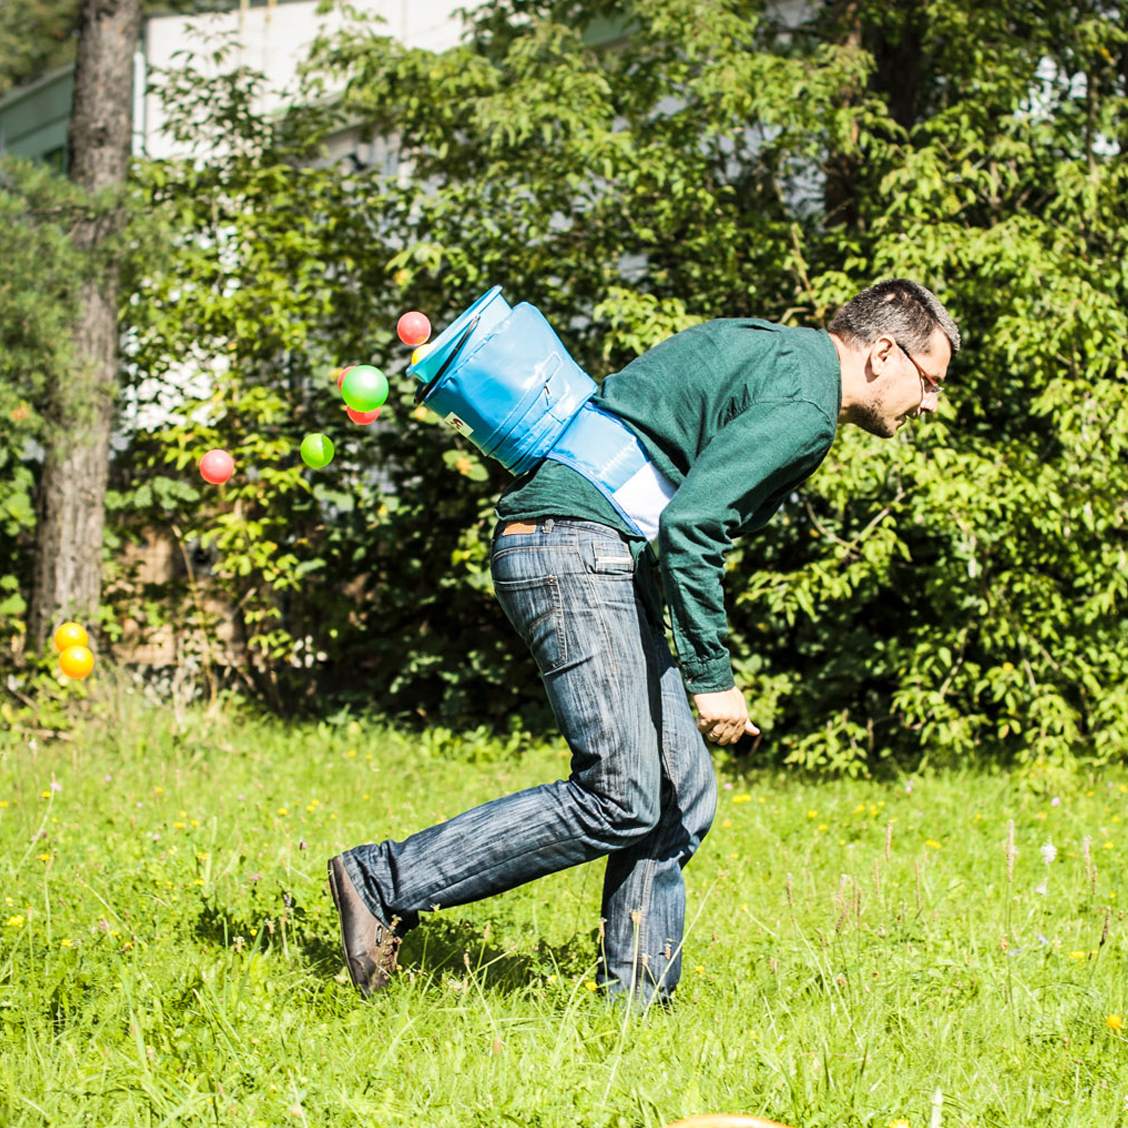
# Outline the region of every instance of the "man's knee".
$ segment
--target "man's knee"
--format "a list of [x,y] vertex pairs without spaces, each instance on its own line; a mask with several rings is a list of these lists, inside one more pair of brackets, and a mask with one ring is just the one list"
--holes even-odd
[[649,834],[657,824],[660,816],[660,805],[656,787],[653,794],[639,787],[631,787],[616,795],[602,794],[585,790],[581,800],[591,819],[589,833],[609,849],[620,849],[630,845]]

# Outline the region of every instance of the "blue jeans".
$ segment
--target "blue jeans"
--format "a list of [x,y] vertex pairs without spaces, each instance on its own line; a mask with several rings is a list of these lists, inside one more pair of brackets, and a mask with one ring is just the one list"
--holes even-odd
[[629,993],[642,1003],[670,995],[680,978],[685,909],[683,869],[709,829],[717,802],[712,761],[689,707],[681,676],[660,628],[651,622],[636,590],[630,546],[615,530],[589,521],[544,518],[530,534],[494,535],[491,566],[497,598],[536,659],[555,717],[572,753],[570,777],[496,799],[403,840],[356,847],[344,855],[345,865],[360,895],[385,923],[399,917],[401,932],[416,925],[421,910],[465,904],[604,855],[608,858],[602,898],[604,933],[597,978],[611,993]]

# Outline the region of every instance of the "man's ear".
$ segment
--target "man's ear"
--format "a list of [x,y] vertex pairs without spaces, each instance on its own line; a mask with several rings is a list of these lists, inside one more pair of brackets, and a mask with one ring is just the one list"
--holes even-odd
[[896,343],[892,337],[882,334],[870,346],[867,359],[867,378],[871,380],[880,377],[894,360],[894,354],[897,348]]

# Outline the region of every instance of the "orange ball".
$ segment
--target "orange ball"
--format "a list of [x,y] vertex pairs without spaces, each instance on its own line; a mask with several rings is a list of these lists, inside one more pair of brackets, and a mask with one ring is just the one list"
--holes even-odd
[[377,408],[369,412],[360,412],[346,405],[346,412],[349,419],[353,422],[362,425],[368,425],[375,421],[379,416],[381,412],[381,408]]
[[78,623],[68,621],[59,626],[53,637],[54,644],[58,651],[62,652],[73,646],[79,646],[84,647],[88,645],[88,635],[84,628]]
[[77,680],[83,679],[89,675],[94,665],[94,657],[92,653],[86,646],[76,645],[69,647],[61,653],[59,661],[62,671],[67,677]]
[[431,325],[429,319],[423,314],[417,311],[409,311],[401,316],[397,323],[397,334],[402,342],[410,346],[417,346],[427,341],[431,332]]
[[223,484],[232,476],[235,467],[233,459],[228,452],[218,448],[208,451],[199,462],[199,470],[203,479],[211,484]]

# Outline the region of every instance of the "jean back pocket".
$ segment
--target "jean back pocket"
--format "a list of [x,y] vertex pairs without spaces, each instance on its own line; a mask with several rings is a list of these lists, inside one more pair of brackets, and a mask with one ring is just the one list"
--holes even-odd
[[553,574],[526,579],[502,580],[495,577],[494,584],[496,595],[505,613],[530,650],[542,674],[547,674],[563,665],[567,660],[567,644],[562,601],[559,582]]

